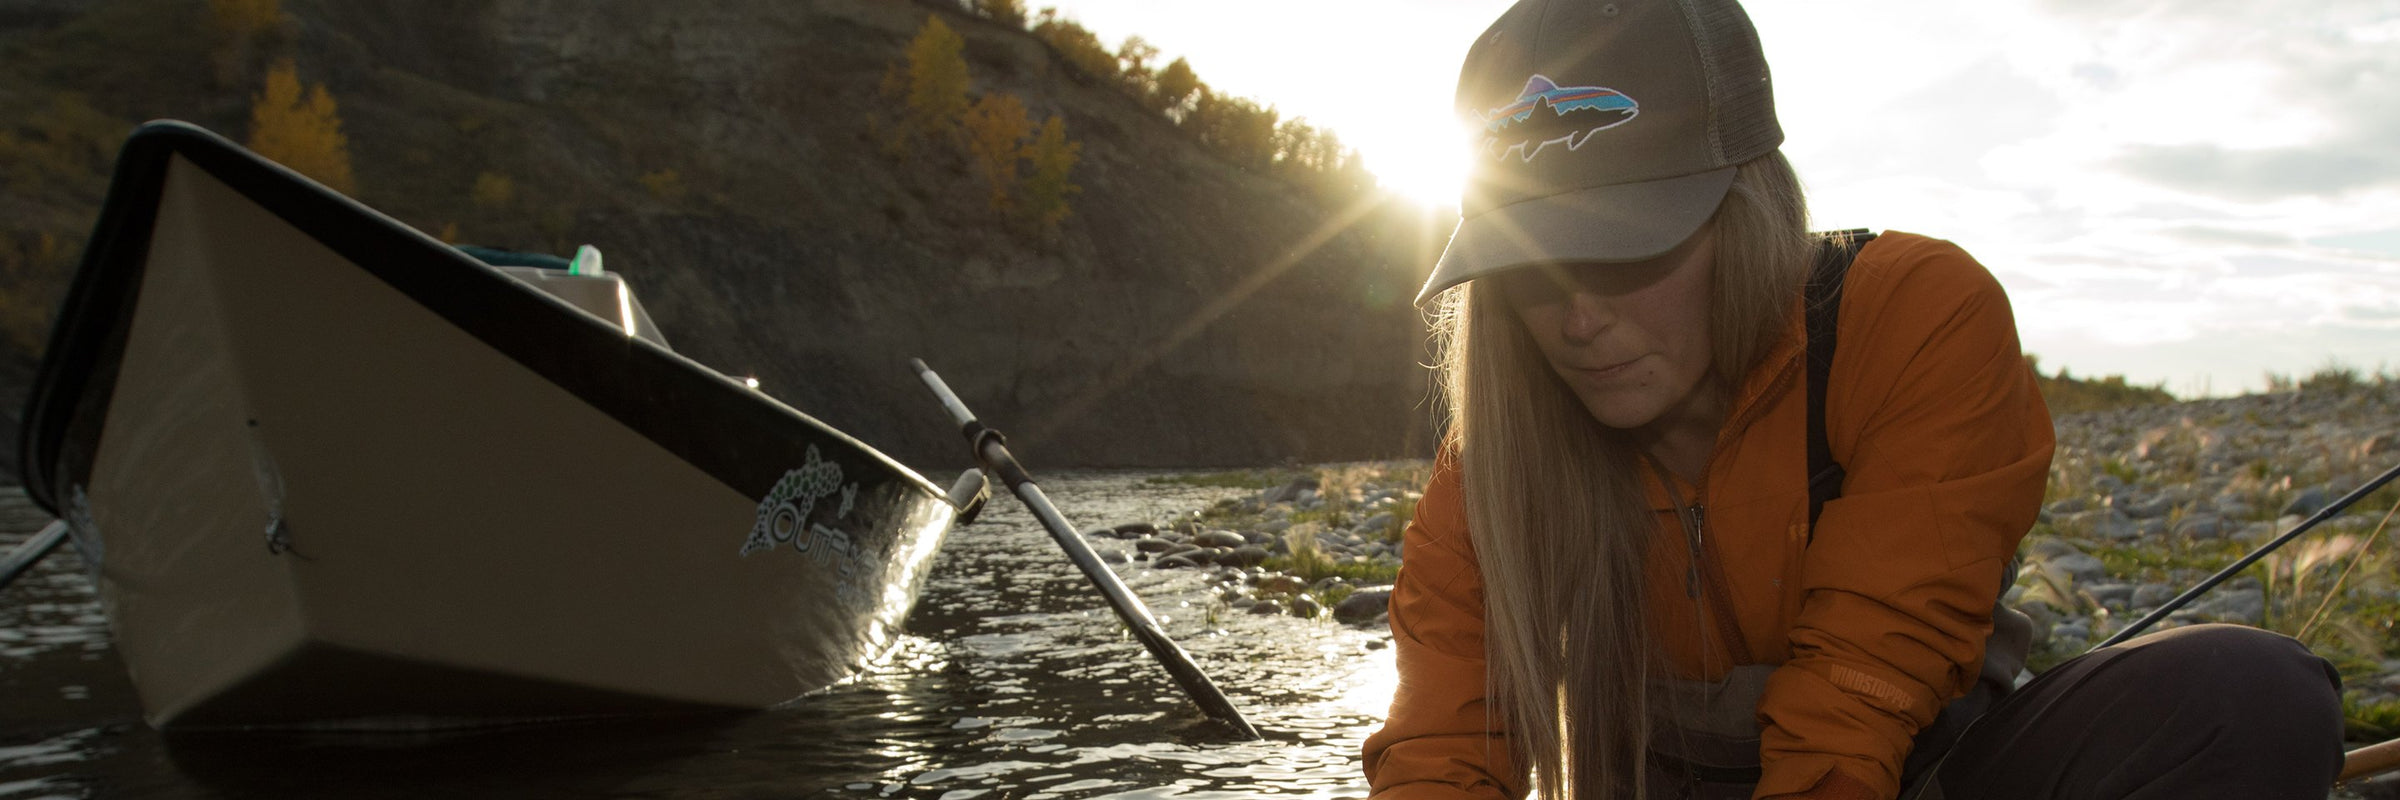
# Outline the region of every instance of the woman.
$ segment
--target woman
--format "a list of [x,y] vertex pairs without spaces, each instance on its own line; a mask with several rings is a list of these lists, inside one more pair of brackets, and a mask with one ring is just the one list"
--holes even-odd
[[[1544,798],[1733,797],[1791,798],[2322,797],[2341,759],[2337,680],[2329,666],[2286,637],[2230,626],[2195,626],[2155,635],[2063,664],[1994,705],[1963,736],[1934,720],[1978,682],[2007,563],[2037,513],[2054,444],[2048,416],[2021,355],[2005,294],[1986,271],[1949,242],[1889,232],[1858,249],[1837,297],[1838,338],[1825,388],[1824,440],[1846,475],[1818,518],[1810,511],[1803,287],[1816,256],[1797,180],[1782,155],[1765,63],[1749,20],[1732,0],[1522,0],[1475,42],[1463,68],[1457,104],[1488,136],[1462,203],[1463,220],[1419,299],[1440,298],[1450,436],[1405,542],[1406,561],[1390,605],[1400,678],[1389,721],[1365,743],[1364,766],[1377,797],[1521,797],[1531,781]],[[1961,725],[1983,709],[1962,704],[1949,713]]]

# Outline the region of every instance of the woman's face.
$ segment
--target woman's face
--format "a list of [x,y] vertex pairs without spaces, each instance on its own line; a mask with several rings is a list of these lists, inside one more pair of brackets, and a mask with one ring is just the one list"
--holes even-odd
[[1682,244],[1655,258],[1643,262],[1539,265],[1509,271],[1492,278],[1550,365],[1598,421],[1610,427],[1631,430],[1683,423],[1705,424],[1698,391],[1713,362],[1708,320],[1713,269],[1711,228],[1705,226]]

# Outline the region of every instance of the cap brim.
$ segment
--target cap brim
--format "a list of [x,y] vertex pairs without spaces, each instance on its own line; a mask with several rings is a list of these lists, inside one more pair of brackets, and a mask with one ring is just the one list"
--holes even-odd
[[1591,188],[1528,200],[1496,208],[1461,221],[1415,302],[1420,305],[1447,289],[1473,279],[1527,264],[1566,262],[1629,262],[1652,258],[1681,244],[1714,213],[1734,180],[1735,166],[1651,181]]

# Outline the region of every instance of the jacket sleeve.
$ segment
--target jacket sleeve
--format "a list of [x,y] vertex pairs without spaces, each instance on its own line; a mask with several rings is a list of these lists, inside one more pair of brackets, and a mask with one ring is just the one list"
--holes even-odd
[[1403,537],[1403,562],[1388,607],[1399,680],[1385,725],[1365,739],[1362,764],[1374,798],[1522,798],[1528,783],[1495,719],[1487,714],[1482,586],[1469,543],[1458,472],[1446,449]]
[[2005,293],[1987,271],[1950,243],[1901,234],[1871,261],[1863,251],[1845,290],[1840,343],[1828,390],[1828,440],[1847,475],[1841,497],[1826,504],[1803,562],[1804,601],[1790,636],[1791,659],[1771,676],[1761,703],[1763,777],[1759,797],[1821,789],[1832,771],[1865,784],[1876,798],[1895,798],[1912,737],[1977,678],[2005,561],[2038,513],[2054,442],[2050,420],[2022,355]]

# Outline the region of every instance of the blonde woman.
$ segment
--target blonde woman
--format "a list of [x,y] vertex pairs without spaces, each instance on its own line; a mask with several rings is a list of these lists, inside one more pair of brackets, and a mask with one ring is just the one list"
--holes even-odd
[[[1711,798],[2321,798],[2340,762],[2339,682],[2328,665],[2288,638],[2228,625],[2179,628],[2073,660],[2014,688],[2023,642],[1994,619],[2008,564],[2042,497],[2054,439],[1999,284],[1960,248],[1938,239],[1888,231],[1858,248],[1824,306],[1837,334],[1816,412],[1810,394],[1804,289],[1826,243],[1807,234],[1800,185],[1782,155],[1765,63],[1749,20],[1733,0],[1523,0],[1476,40],[1463,67],[1457,105],[1487,136],[1453,237],[1419,301],[1438,300],[1450,436],[1404,543],[1405,564],[1390,605],[1400,679],[1387,724],[1365,743],[1364,767],[1376,797]],[[1811,420],[1837,469],[1811,504]]]

